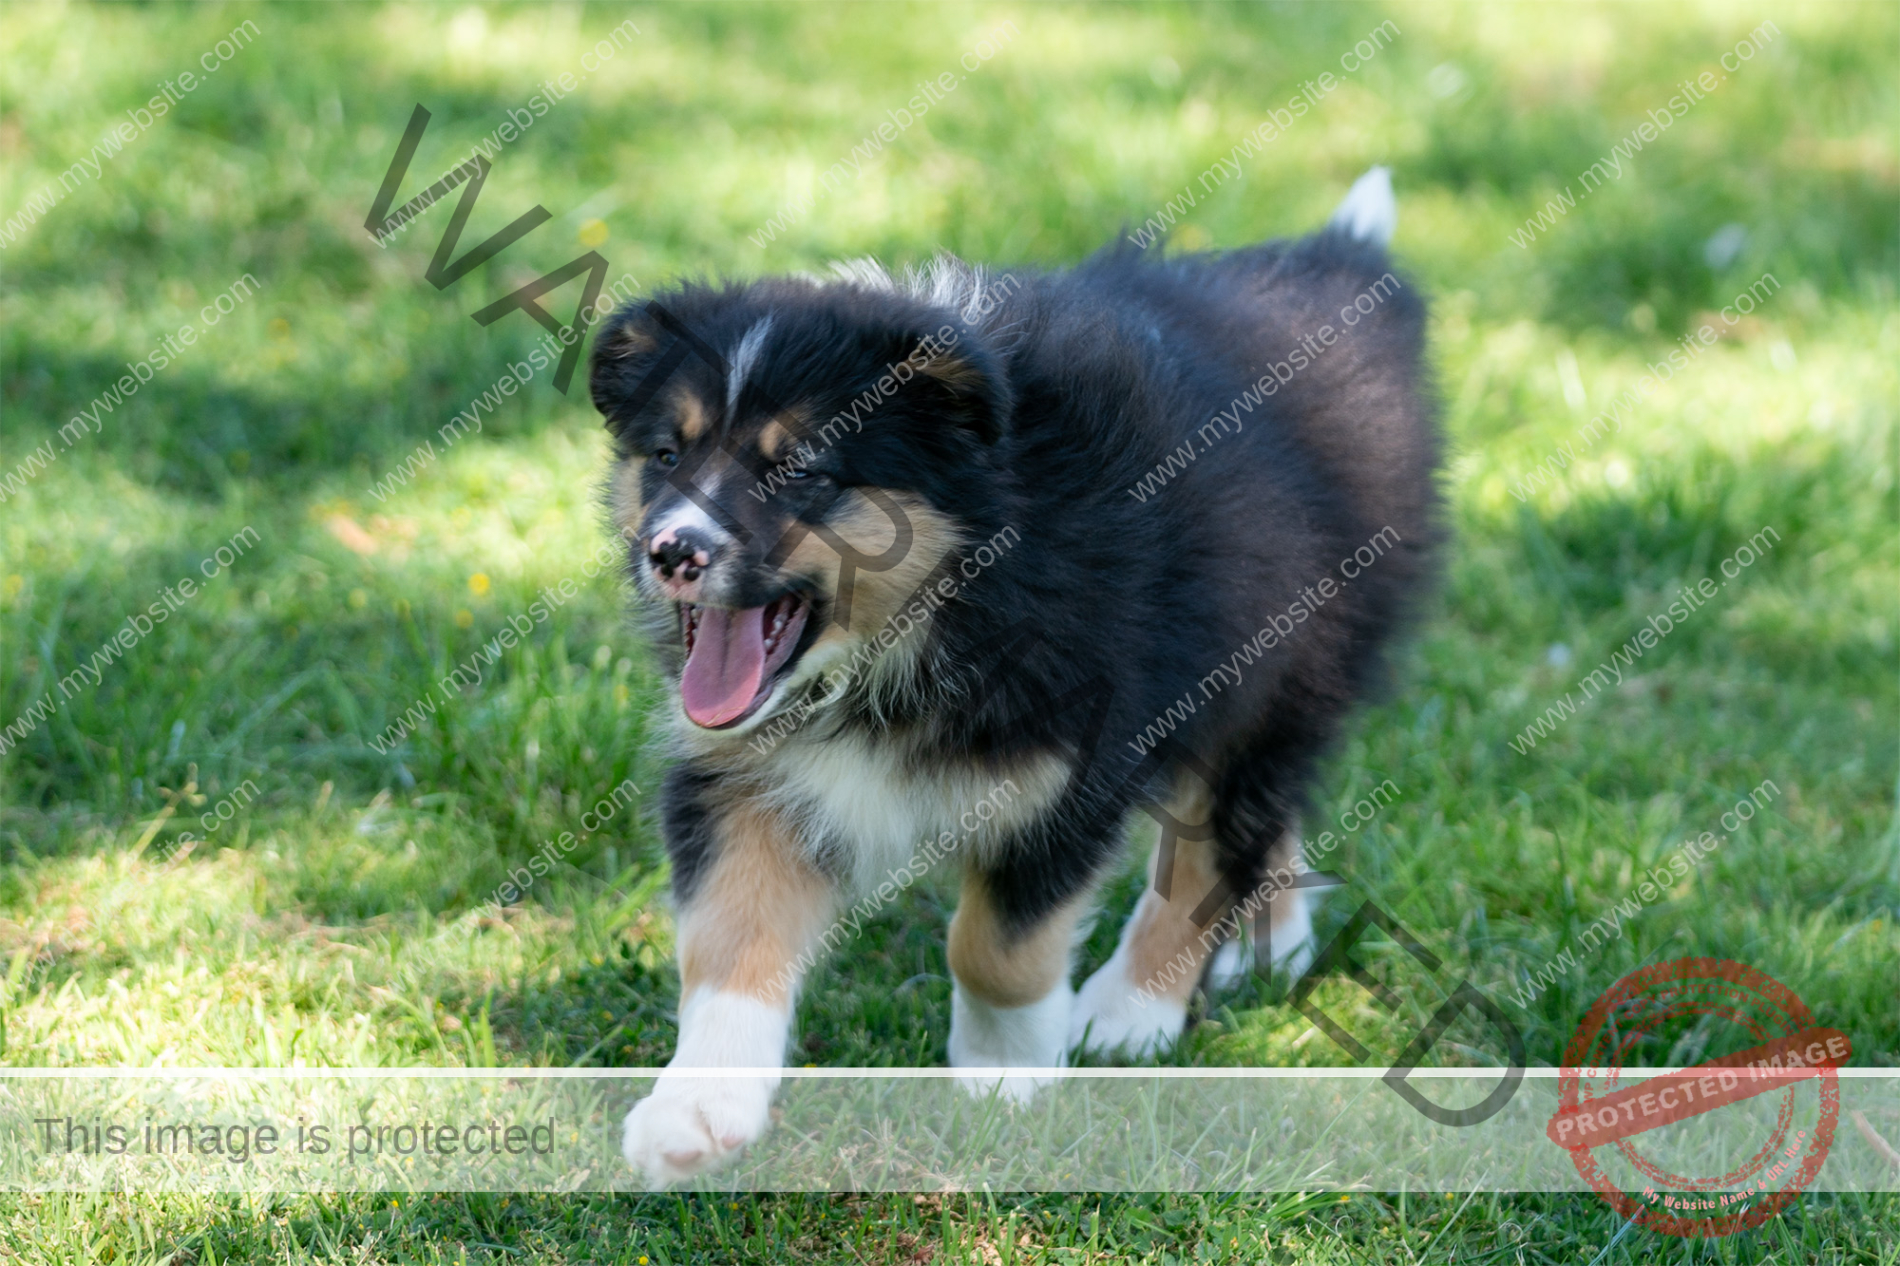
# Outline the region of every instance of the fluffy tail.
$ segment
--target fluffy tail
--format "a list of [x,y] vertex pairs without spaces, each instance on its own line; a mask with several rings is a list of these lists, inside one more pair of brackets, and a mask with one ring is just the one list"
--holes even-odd
[[1386,166],[1373,166],[1356,181],[1329,221],[1329,227],[1340,229],[1351,237],[1383,247],[1388,245],[1396,227],[1397,211],[1390,171]]

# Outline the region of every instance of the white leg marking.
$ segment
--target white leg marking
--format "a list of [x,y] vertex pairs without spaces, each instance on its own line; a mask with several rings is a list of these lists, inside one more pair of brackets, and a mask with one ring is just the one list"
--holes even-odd
[[[1102,1055],[1121,1052],[1136,1058],[1156,1053],[1177,1041],[1185,1026],[1188,1011],[1185,1002],[1172,995],[1186,991],[1194,982],[1168,976],[1168,972],[1197,972],[1199,968],[1177,961],[1168,964],[1154,980],[1135,981],[1127,944],[1142,914],[1140,904],[1123,929],[1122,941],[1108,962],[1090,977],[1079,992],[1069,1031],[1069,1046]],[[1140,902],[1166,904],[1156,893],[1145,892]]]
[[1226,992],[1238,985],[1251,970],[1248,948],[1238,934],[1224,942],[1214,954],[1209,970],[1208,985],[1209,992]]
[[[956,1068],[1056,1068],[1064,1064],[1065,1042],[1073,996],[1065,980],[1041,1000],[1019,1007],[997,1007],[969,993],[960,982],[954,984],[952,1023],[948,1047],[949,1063]],[[973,1095],[984,1096],[999,1085],[1003,1093],[1020,1104],[1028,1101],[1039,1087],[1053,1079],[1047,1077],[959,1075],[958,1082]]]
[[1271,902],[1271,965],[1296,977],[1304,973],[1315,955],[1311,914],[1314,890],[1296,888],[1275,893]]
[[780,1068],[790,1033],[790,1014],[745,995],[702,988],[691,994],[681,1012],[680,1037],[675,1056],[661,1075],[650,1096],[634,1106],[623,1126],[623,1155],[655,1188],[680,1180],[720,1162],[761,1135],[768,1124],[770,1099],[779,1084],[780,1076],[696,1078],[687,1074],[705,1068]]

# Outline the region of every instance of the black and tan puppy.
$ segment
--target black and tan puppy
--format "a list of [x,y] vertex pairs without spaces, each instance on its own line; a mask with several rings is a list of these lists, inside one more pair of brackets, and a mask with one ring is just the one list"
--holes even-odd
[[[839,938],[831,923],[844,897],[945,864],[963,876],[947,954],[955,982],[948,1059],[957,1068],[1053,1068],[1076,1046],[1142,1053],[1176,1038],[1209,957],[1256,910],[1277,959],[1301,951],[1311,931],[1299,895],[1269,877],[1297,863],[1298,815],[1310,777],[1430,570],[1438,440],[1422,362],[1424,305],[1383,251],[1395,216],[1388,176],[1375,168],[1318,235],[1221,254],[1159,258],[1117,245],[1070,271],[986,271],[949,260],[908,281],[856,264],[829,281],[790,279],[674,291],[614,315],[595,344],[591,390],[618,447],[611,492],[654,643],[669,667],[675,750],[662,813],[677,906],[682,993],[678,1049],[666,1077],[626,1120],[625,1155],[658,1183],[691,1174],[760,1135],[789,1037],[800,973]],[[1108,964],[1072,993],[1070,951],[1098,884],[1114,866],[1130,815],[1148,808],[1166,824],[1160,865]],[[760,1068],[757,1078],[692,1078],[704,1067]]]

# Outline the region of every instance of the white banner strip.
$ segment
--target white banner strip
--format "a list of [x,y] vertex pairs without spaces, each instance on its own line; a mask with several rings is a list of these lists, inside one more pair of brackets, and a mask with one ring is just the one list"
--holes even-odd
[[[1560,1121],[1560,1069],[1417,1069],[1401,1080],[1382,1069],[1004,1069],[1014,1087],[1039,1082],[1028,1103],[970,1092],[951,1069],[787,1069],[695,1070],[690,1078],[709,1095],[731,1080],[781,1077],[770,1131],[700,1187],[752,1191],[1205,1191],[1432,1190],[1478,1191],[1683,1190],[1711,1200],[1803,1177],[1804,1191],[1900,1190],[1900,1173],[1880,1144],[1900,1145],[1900,1069],[1842,1069],[1808,1075],[1647,1128],[1636,1111],[1644,1082],[1680,1086],[1678,1070],[1622,1069],[1618,1096],[1589,1119],[1578,1133]],[[52,1069],[0,1069],[0,1189],[19,1191],[613,1191],[645,1186],[619,1155],[620,1121],[656,1085],[657,1069]],[[1552,1142],[1555,1135],[1606,1140],[1582,1153]]]

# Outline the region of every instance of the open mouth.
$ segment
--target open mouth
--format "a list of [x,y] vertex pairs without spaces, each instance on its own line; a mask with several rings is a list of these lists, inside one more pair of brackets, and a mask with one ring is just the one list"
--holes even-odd
[[810,612],[809,602],[795,594],[786,594],[764,606],[739,610],[682,603],[679,608],[686,660],[680,683],[682,703],[689,718],[704,729],[726,728],[748,717],[767,699],[776,683],[791,666]]

